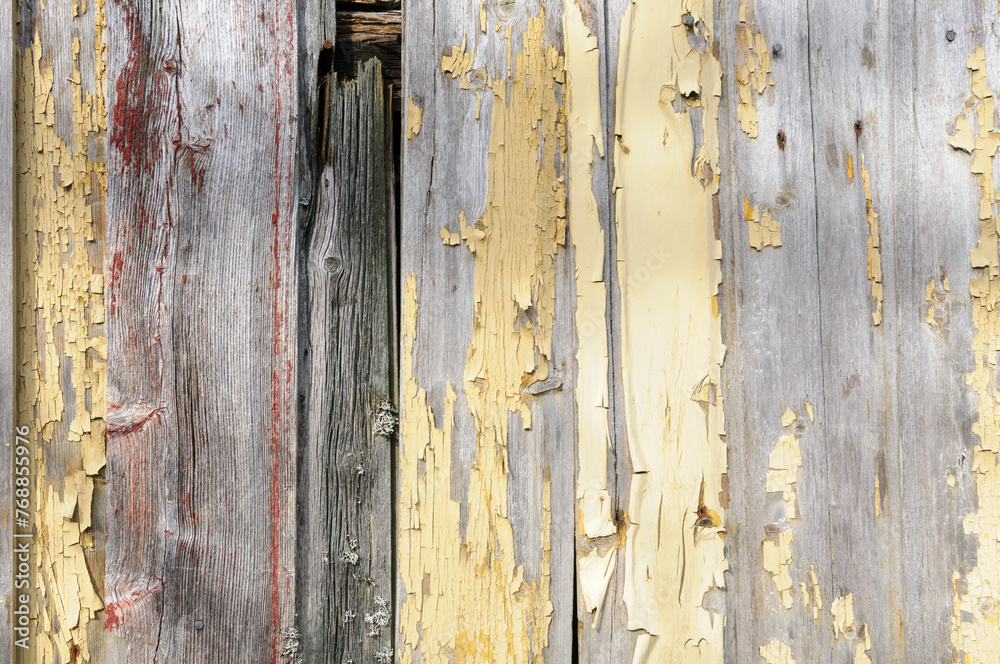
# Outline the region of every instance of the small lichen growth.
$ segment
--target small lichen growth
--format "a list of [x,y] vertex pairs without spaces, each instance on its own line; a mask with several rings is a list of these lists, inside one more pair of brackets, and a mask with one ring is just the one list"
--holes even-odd
[[387,646],[382,646],[384,647],[375,653],[375,657],[376,661],[380,664],[387,664],[393,660],[393,653],[391,649]]
[[302,662],[302,656],[300,652],[300,634],[296,627],[289,627],[281,630],[281,634],[283,641],[283,647],[281,655],[286,661],[298,664]]
[[347,546],[341,555],[341,562],[342,562],[352,565],[356,565],[359,560],[359,556],[356,551],[358,543],[357,539],[352,536],[348,536]]
[[374,601],[377,607],[375,612],[365,615],[365,621],[369,626],[369,636],[375,637],[380,636],[381,628],[389,626],[390,617],[387,600],[380,596],[375,596]]
[[345,624],[352,620],[356,615],[352,610],[346,610],[343,619],[343,623]]
[[390,437],[395,434],[398,423],[398,418],[395,410],[391,402],[387,399],[382,399],[376,407],[373,429],[375,434],[386,437]]

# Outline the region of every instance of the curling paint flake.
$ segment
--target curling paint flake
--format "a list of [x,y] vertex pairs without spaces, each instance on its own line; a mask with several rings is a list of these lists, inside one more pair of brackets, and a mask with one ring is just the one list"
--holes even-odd
[[793,429],[798,416],[790,409],[786,409],[781,420],[782,427],[789,431],[780,437],[769,457],[769,469],[766,476],[765,492],[770,493],[781,493],[786,505],[786,520],[798,519],[796,484],[798,477],[798,471],[802,464],[802,460],[800,448],[800,437]]
[[771,577],[773,583],[780,597],[782,605],[785,609],[791,609],[794,599],[794,588],[790,573],[790,568],[792,557],[793,532],[791,528],[786,528],[765,539],[762,545],[762,557],[764,569]]
[[565,135],[555,85],[563,81],[563,60],[554,46],[544,42],[544,14],[529,19],[510,77],[494,79],[488,173],[489,189],[483,213],[472,226],[461,220],[461,237],[472,255],[474,270],[474,317],[462,388],[472,421],[477,450],[469,471],[467,526],[464,538],[460,530],[462,504],[452,498],[452,434],[458,396],[449,383],[439,425],[414,374],[413,355],[417,324],[416,275],[407,275],[404,296],[398,563],[405,596],[399,611],[399,657],[401,662],[487,661],[511,664],[543,662],[553,607],[550,598],[550,479],[546,473],[541,501],[540,578],[528,579],[514,557],[514,533],[508,514],[508,425],[511,413],[519,413],[524,427],[530,427],[531,409],[521,396],[523,386],[548,378],[554,317],[555,257],[565,235],[565,193],[557,165]]
[[880,325],[882,318],[883,290],[883,279],[881,261],[881,246],[878,214],[873,210],[870,177],[865,165],[865,156],[861,154],[861,167],[866,203],[866,215],[868,227],[867,268],[868,277],[871,284],[871,295],[876,309],[872,314],[874,325]]
[[[724,354],[716,300],[721,279],[721,245],[714,231],[713,204],[719,181],[717,128],[722,69],[711,48],[714,37],[712,4],[698,0],[637,0],[629,4],[621,24],[617,82],[615,169],[617,247],[621,302],[622,367],[627,436],[632,468],[624,562],[627,628],[639,633],[632,662],[722,663],[724,618],[701,607],[706,592],[725,585],[723,481],[727,469],[720,373]],[[667,255],[659,270],[641,270],[656,251]],[[684,25],[683,15],[693,18],[692,28]]]
[[[85,554],[94,555],[91,509],[95,477],[105,465],[106,377],[106,341],[102,335],[105,313],[100,237],[106,176],[105,163],[88,158],[88,147],[105,141],[103,0],[92,5],[95,53],[82,58],[79,38],[72,38],[69,79],[55,81],[50,48],[36,31],[28,49],[16,49],[15,117],[16,185],[15,241],[17,245],[16,354],[18,365],[17,422],[31,427],[41,442],[33,475],[37,536],[33,565],[37,626],[35,648],[18,661],[45,664],[93,661],[88,640],[102,605]],[[53,476],[47,453],[56,449],[71,462],[63,478]],[[67,86],[73,109],[56,108],[57,86]],[[57,134],[58,114],[71,113],[70,137]],[[91,77],[82,75],[80,61],[95,63]],[[85,88],[84,79],[95,80],[93,91]],[[81,19],[87,9],[77,10]]]
[[765,247],[772,247],[779,248],[782,244],[780,223],[771,214],[770,210],[759,211],[756,205],[751,207],[748,199],[744,197],[744,212],[748,227],[749,243],[753,249],[760,251]]
[[[975,334],[972,343],[974,367],[965,379],[978,396],[978,416],[971,425],[978,442],[974,450],[972,470],[977,488],[977,509],[962,520],[966,535],[974,535],[977,546],[975,567],[963,576],[958,570],[954,572],[954,608],[951,637],[958,659],[969,664],[984,664],[995,661],[1000,648],[1000,623],[995,606],[1000,588],[995,587],[1000,576],[1000,539],[997,535],[1000,521],[1000,467],[996,461],[1000,449],[1000,405],[995,397],[996,371],[996,350],[1000,344],[1000,315],[997,304],[1000,282],[1000,237],[997,232],[996,189],[993,177],[995,156],[1000,140],[1000,135],[995,126],[995,96],[988,84],[984,49],[977,47],[966,63],[972,75],[973,103],[965,105],[972,118],[959,114],[955,132],[948,141],[956,148],[972,154],[971,172],[980,182],[980,235],[978,245],[970,254],[974,277],[969,281]],[[976,131],[974,140],[971,132],[973,123]]]
[[584,532],[589,539],[613,535],[617,530],[612,518],[612,500],[607,489],[607,463],[610,437],[608,422],[608,350],[606,312],[607,286],[604,277],[605,240],[592,187],[591,174],[594,148],[603,158],[603,147],[599,79],[600,55],[596,39],[585,26],[577,0],[566,0],[564,15],[564,34],[566,77],[565,87],[569,185],[568,223],[573,241],[576,285],[577,380],[576,385],[579,472],[577,482],[577,497]]
[[758,137],[758,121],[756,105],[756,98],[763,94],[769,85],[773,86],[775,82],[771,70],[771,56],[764,33],[757,30],[752,1],[742,0],[739,5],[739,22],[736,28],[737,48],[736,52],[738,92],[739,102],[737,108],[738,117],[742,130],[751,138]]
[[765,660],[766,664],[795,664],[790,646],[778,640],[771,640],[766,645],[759,648],[759,656]]
[[407,101],[407,139],[410,140],[419,134],[422,122],[422,110],[420,106],[415,103],[411,96]]

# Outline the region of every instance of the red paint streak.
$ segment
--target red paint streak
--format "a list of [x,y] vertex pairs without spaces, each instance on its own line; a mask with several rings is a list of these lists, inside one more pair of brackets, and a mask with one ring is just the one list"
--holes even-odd
[[139,604],[149,601],[157,593],[163,590],[162,580],[156,578],[153,583],[144,588],[133,589],[110,601],[105,603],[104,612],[104,626],[107,631],[121,635],[120,631],[130,614],[136,609]]
[[[151,58],[149,40],[143,33],[141,24],[131,0],[117,0],[124,12],[130,46],[128,60],[115,84],[115,101],[112,111],[112,125],[109,138],[111,145],[118,149],[126,167],[151,172],[159,146],[159,133],[155,126],[161,100],[165,97],[166,87],[162,71],[157,71]],[[165,70],[176,70],[176,63],[167,62]]]
[[108,314],[113,315],[116,310],[116,285],[121,276],[123,269],[123,264],[121,251],[116,251],[113,255],[111,263],[108,269],[108,276],[107,293],[109,296],[110,302],[108,306]]

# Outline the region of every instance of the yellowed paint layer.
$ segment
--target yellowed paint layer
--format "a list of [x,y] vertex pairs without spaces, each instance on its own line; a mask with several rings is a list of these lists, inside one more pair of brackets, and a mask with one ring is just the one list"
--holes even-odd
[[978,415],[971,427],[979,442],[974,449],[972,471],[976,480],[977,509],[962,520],[965,533],[976,537],[976,566],[963,576],[957,569],[954,574],[954,613],[952,623],[952,642],[959,658],[968,664],[984,664],[995,661],[1000,648],[1000,614],[996,607],[1000,591],[1000,540],[997,533],[1000,520],[1000,469],[997,458],[1000,447],[1000,406],[996,392],[996,356],[1000,343],[1000,315],[996,306],[1000,298],[1000,238],[997,233],[996,188],[993,177],[994,161],[1000,138],[995,126],[995,99],[993,90],[988,85],[984,50],[978,46],[966,62],[972,76],[973,103],[965,106],[972,113],[976,131],[974,143],[965,131],[965,122],[956,122],[957,132],[949,141],[959,149],[972,150],[971,172],[977,176],[981,187],[980,202],[980,237],[977,247],[971,253],[973,276],[970,283],[974,337],[972,341],[974,368],[967,376],[967,382],[978,396]]
[[474,316],[462,387],[473,425],[476,453],[469,471],[467,525],[464,538],[460,530],[461,503],[452,496],[452,434],[457,394],[449,383],[439,425],[414,374],[413,355],[417,323],[416,276],[408,275],[405,285],[403,327],[403,392],[401,425],[399,570],[405,593],[399,616],[401,662],[431,662],[482,661],[510,663],[542,662],[553,607],[549,598],[550,530],[550,483],[546,472],[542,502],[541,566],[539,579],[527,579],[514,556],[514,534],[508,515],[507,439],[510,415],[519,412],[523,426],[530,427],[531,409],[521,396],[523,386],[548,378],[554,315],[555,256],[565,234],[565,195],[557,165],[564,136],[555,84],[562,81],[563,61],[555,47],[544,42],[544,15],[530,19],[510,79],[497,79],[494,83],[488,172],[489,190],[482,215],[471,227],[461,219],[461,235],[472,255],[474,270]]
[[595,614],[591,626],[595,628],[599,623],[602,608],[609,584],[614,574],[617,558],[617,548],[611,548],[602,555],[594,548],[589,554],[580,557],[578,564],[578,570],[581,590],[586,611]]
[[771,640],[766,645],[759,648],[760,657],[764,659],[767,664],[795,664],[790,646],[778,640]]
[[407,101],[407,136],[408,140],[418,135],[421,128],[422,120],[422,110],[420,106],[415,103],[411,96]]
[[592,188],[591,172],[595,147],[603,157],[599,79],[600,57],[596,39],[584,24],[581,10],[576,0],[566,0],[564,11],[564,39],[566,72],[565,109],[569,149],[569,197],[568,220],[574,251],[576,293],[578,450],[579,468],[576,493],[585,533],[590,539],[612,535],[617,531],[612,518],[612,501],[607,489],[607,458],[609,446],[608,413],[608,350],[606,316],[607,287],[604,278],[605,241]]
[[768,572],[781,599],[782,604],[785,609],[790,609],[794,601],[794,586],[789,572],[792,559],[793,532],[791,528],[787,528],[764,540],[762,547],[762,556],[764,569]]
[[808,588],[803,583],[803,599],[804,605],[807,610],[811,610],[814,621],[818,621],[821,612],[823,608],[822,592],[817,575],[813,566],[811,564],[809,570]]
[[750,138],[758,137],[758,120],[756,104],[756,98],[763,94],[767,87],[774,84],[774,79],[771,73],[771,55],[764,33],[757,30],[753,15],[753,3],[742,0],[739,6],[739,22],[736,28],[737,45],[736,50],[738,94],[739,100],[737,108],[738,118],[742,129]]
[[[713,201],[719,182],[717,123],[722,70],[710,47],[713,40],[713,5],[685,0],[638,0],[629,4],[621,24],[617,82],[615,169],[617,247],[621,297],[621,325],[624,403],[632,469],[624,561],[627,628],[639,632],[633,662],[723,662],[723,617],[701,607],[706,591],[724,586],[722,482],[727,468],[720,375],[724,352],[716,303],[721,274],[721,246],[714,232]],[[657,270],[644,268],[658,251],[666,257]],[[683,15],[693,18],[694,30],[684,26]]]
[[450,73],[453,79],[461,76],[464,84],[468,83],[465,78],[468,72],[472,70],[474,59],[474,47],[471,51],[466,51],[467,38],[463,37],[461,46],[452,46],[450,53],[442,54],[441,59],[441,68],[443,73]]
[[846,161],[846,166],[847,176],[849,180],[853,180],[855,175],[853,159],[853,155],[848,155]]
[[871,287],[871,295],[876,309],[872,314],[874,325],[880,325],[882,318],[883,288],[883,279],[881,261],[881,246],[878,214],[873,210],[870,177],[865,165],[865,156],[861,154],[861,166],[866,202],[866,215],[868,227],[867,272]]
[[786,428],[788,432],[780,437],[769,457],[769,468],[767,473],[765,491],[769,493],[781,493],[783,498],[787,505],[786,514],[786,520],[798,519],[796,484],[798,477],[798,471],[802,464],[802,460],[800,448],[800,437],[793,428],[797,418],[796,414],[790,409],[786,409],[781,420],[782,427]]
[[[41,663],[93,661],[87,637],[102,606],[85,554],[94,555],[91,508],[95,477],[105,465],[106,341],[102,335],[104,322],[102,246],[96,233],[102,228],[106,168],[103,162],[91,160],[87,154],[101,154],[106,132],[103,92],[103,2],[98,0],[87,17],[85,7],[78,9],[73,29],[95,29],[95,54],[83,60],[97,62],[89,77],[80,72],[80,40],[72,38],[69,80],[54,81],[51,49],[36,32],[28,49],[16,49],[16,176],[17,312],[17,423],[28,426],[38,442],[34,471],[34,596],[38,618],[34,648],[19,660]],[[55,107],[56,86],[67,86],[73,108]],[[70,461],[64,476],[55,476],[46,454],[58,451],[60,469]],[[61,136],[56,130],[62,114],[70,116],[71,136]],[[93,90],[85,89],[84,78],[96,80]]]
[[755,204],[752,208],[748,199],[744,197],[744,212],[748,227],[750,246],[760,252],[765,247],[780,247],[782,243],[780,223],[772,216],[770,211],[766,209],[760,212]]

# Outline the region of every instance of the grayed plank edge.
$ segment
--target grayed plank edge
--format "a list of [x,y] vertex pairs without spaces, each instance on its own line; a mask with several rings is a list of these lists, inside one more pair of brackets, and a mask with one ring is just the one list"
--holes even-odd
[[378,60],[363,64],[356,81],[330,80],[326,161],[318,190],[318,209],[308,239],[309,339],[306,358],[311,370],[299,491],[299,578],[298,611],[304,657],[311,662],[375,661],[376,654],[392,650],[393,542],[393,469],[396,410],[391,393],[390,264],[396,257],[389,239],[393,221],[389,199],[391,136],[387,136],[385,92]]

